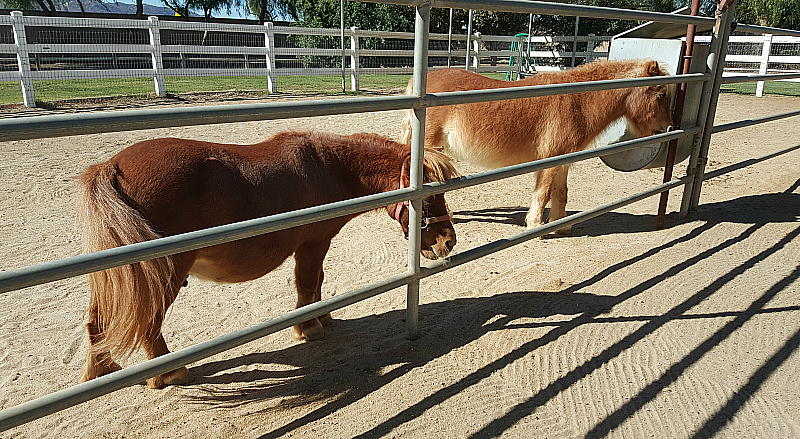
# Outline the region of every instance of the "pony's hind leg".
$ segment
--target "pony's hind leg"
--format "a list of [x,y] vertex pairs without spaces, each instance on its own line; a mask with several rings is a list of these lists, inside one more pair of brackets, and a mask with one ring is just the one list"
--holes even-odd
[[113,360],[109,351],[105,350],[99,351],[93,347],[102,340],[102,332],[99,326],[99,318],[97,306],[92,306],[89,312],[89,323],[86,324],[90,346],[88,350],[87,359],[81,375],[80,382],[85,382],[90,380],[122,369],[120,365]]
[[[189,269],[194,258],[186,255],[175,256],[174,262],[175,266],[175,278],[171,281],[171,286],[167,291],[164,298],[164,314],[174,302],[180,289],[186,281]],[[161,331],[164,315],[160,315],[155,318],[152,324],[147,340],[143,342],[142,346],[148,358],[151,359],[170,353]],[[186,367],[181,367],[169,372],[147,379],[147,384],[149,388],[158,389],[163,388],[169,385],[180,384],[184,384],[193,381]]]
[[[324,275],[323,268],[324,267],[320,266],[319,271],[319,276],[317,289],[316,289],[314,302],[317,302],[321,300],[321,289],[324,279]],[[322,315],[317,318],[320,323],[324,326],[326,326],[332,323],[333,319],[330,313],[327,313]]]
[[[313,303],[321,300],[321,287],[324,275],[322,267],[324,258],[330,246],[330,241],[320,243],[306,243],[295,251],[295,279],[298,295],[297,308]],[[323,324],[328,324],[332,319],[329,313],[294,326],[297,339],[304,340],[316,340],[324,337]]]
[[[163,388],[169,385],[180,384],[184,384],[193,380],[186,367],[181,367],[163,374],[147,379],[147,384],[149,388],[158,389]],[[154,341],[145,344],[144,348],[149,360],[166,354],[170,352],[160,331],[161,324],[158,324],[159,332]]]

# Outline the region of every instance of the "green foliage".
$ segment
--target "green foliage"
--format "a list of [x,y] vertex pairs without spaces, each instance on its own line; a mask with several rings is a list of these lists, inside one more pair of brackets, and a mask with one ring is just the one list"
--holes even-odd
[[800,1],[796,0],[740,0],[736,2],[736,16],[738,21],[743,23],[788,29],[800,30]]
[[[413,8],[406,6],[344,1],[345,24],[347,28],[354,26],[364,29],[384,31],[413,31],[415,13]],[[286,10],[299,25],[306,27],[337,28],[340,26],[340,0],[293,0]]]
[[288,0],[246,0],[246,6],[258,19],[260,23],[280,20],[290,15],[289,12],[290,6]]

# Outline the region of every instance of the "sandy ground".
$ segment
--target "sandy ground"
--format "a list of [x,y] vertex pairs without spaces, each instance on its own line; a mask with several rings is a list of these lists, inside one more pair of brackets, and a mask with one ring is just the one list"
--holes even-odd
[[[693,437],[756,438],[800,437],[800,222],[800,152],[794,152],[705,183],[698,216],[681,222],[676,217],[682,190],[671,193],[667,229],[655,230],[656,197],[576,225],[572,237],[534,240],[422,281],[419,340],[405,339],[405,289],[399,289],[337,311],[323,341],[295,342],[289,329],[189,366],[196,380],[189,385],[154,391],[138,384],[2,433],[3,438],[189,438],[371,438],[376,437],[441,438]],[[74,222],[74,175],[139,140],[168,136],[250,144],[284,129],[316,129],[344,133],[368,131],[399,137],[401,112],[130,132],[2,143],[0,147],[0,268],[5,270],[79,254],[80,236]],[[4,409],[76,384],[87,346],[82,317],[89,298],[84,276],[0,295],[0,408]],[[291,261],[259,280],[236,285],[220,285],[191,279],[167,317],[164,335],[175,351],[292,310],[295,299]],[[398,226],[386,215],[366,215],[353,220],[336,239],[325,263],[325,298],[405,270],[406,245]],[[455,213],[458,252],[520,233],[532,188],[532,177],[525,176],[449,193],[448,200]],[[570,212],[588,209],[661,182],[660,170],[617,173],[595,159],[577,164],[570,175]],[[710,170],[799,143],[797,118],[713,136]],[[799,98],[722,95],[717,124],[799,109]]]

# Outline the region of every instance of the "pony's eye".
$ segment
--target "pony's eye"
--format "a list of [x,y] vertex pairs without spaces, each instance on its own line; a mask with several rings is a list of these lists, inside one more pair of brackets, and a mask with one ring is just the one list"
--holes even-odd
[[662,99],[666,98],[667,94],[664,92],[662,92],[658,94],[658,98],[661,99]]

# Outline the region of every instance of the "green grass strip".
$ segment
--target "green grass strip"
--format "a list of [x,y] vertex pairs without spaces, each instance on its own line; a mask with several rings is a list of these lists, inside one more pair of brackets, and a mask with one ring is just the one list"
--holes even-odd
[[[121,79],[52,80],[44,81],[34,81],[34,89],[37,102],[42,106],[55,105],[58,101],[107,97],[129,96],[142,98],[155,97],[153,78],[125,78]],[[196,92],[242,91],[258,95],[268,95],[266,77],[169,77],[164,79],[167,93],[175,95]],[[308,75],[304,76],[278,76],[277,87],[279,93],[291,93],[334,95],[342,93],[342,77],[337,75]],[[405,88],[411,75],[361,75],[359,81],[361,90],[367,92],[397,92]],[[21,85],[15,81],[0,81],[0,105],[22,103]],[[768,94],[790,96],[800,96],[800,82],[768,81],[765,85],[764,93]],[[724,84],[722,92],[754,95],[756,87],[756,83]],[[349,73],[345,77],[345,90],[350,95],[351,79]],[[490,73],[486,76],[505,79],[505,73]]]

